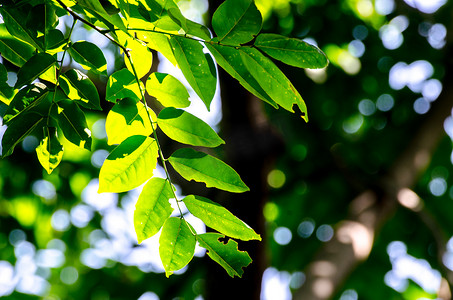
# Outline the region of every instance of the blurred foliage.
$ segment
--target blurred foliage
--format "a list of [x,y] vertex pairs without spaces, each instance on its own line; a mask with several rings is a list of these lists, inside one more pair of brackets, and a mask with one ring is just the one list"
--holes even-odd
[[[432,66],[433,72],[418,82],[422,86],[430,79],[438,79],[444,86],[450,83],[444,81],[448,44],[441,32],[435,30],[435,23],[449,29],[452,4],[448,3],[433,13],[423,13],[402,1],[340,0],[335,1],[317,0],[256,0],[265,20],[264,30],[313,41],[329,56],[331,63],[327,69],[315,72],[280,66],[303,95],[308,107],[310,122],[306,125],[298,116],[266,106],[270,121],[284,139],[286,148],[268,178],[271,192],[270,200],[262,212],[266,219],[267,250],[270,266],[293,275],[290,287],[297,288],[304,281],[300,274],[337,223],[345,218],[349,202],[365,187],[375,185],[411,138],[416,127],[423,122],[424,115],[414,110],[414,104],[422,95],[422,88],[392,89],[389,71],[399,62],[409,64],[422,60]],[[50,176],[43,170],[32,153],[37,141],[27,139],[11,158],[0,161],[0,294],[8,295],[8,299],[139,299],[174,299],[193,299],[203,293],[205,269],[202,259],[196,258],[187,271],[167,279],[151,261],[158,254],[143,246],[138,247],[126,228],[132,220],[130,209],[135,203],[133,192],[110,198],[87,200],[83,195],[89,192],[89,182],[98,176],[100,151],[108,148],[102,133],[103,115],[91,115],[88,121],[91,129],[95,123],[101,128],[97,135],[94,129],[93,152],[76,149],[69,151],[70,145],[65,145],[65,155],[59,168]],[[436,242],[431,229],[413,212],[401,207],[390,218],[377,237],[370,257],[352,273],[335,299],[417,299],[421,297],[434,298],[434,291],[424,291],[420,284],[410,279],[398,290],[387,285],[385,279],[393,268],[387,249],[392,242],[402,241],[411,257],[425,260],[434,269],[441,269]],[[425,210],[437,221],[438,227],[448,239],[453,235],[453,181],[451,161],[451,140],[446,134],[430,165],[414,189],[425,202]],[[277,234],[281,228],[289,228],[292,237],[283,243]],[[393,34],[395,38],[389,49],[382,42]],[[134,256],[146,257],[147,263],[132,263]],[[86,214],[86,223],[78,224],[76,214]],[[14,282],[8,287],[6,278]],[[192,1],[180,1],[182,6]],[[114,216],[116,223],[109,221]]]

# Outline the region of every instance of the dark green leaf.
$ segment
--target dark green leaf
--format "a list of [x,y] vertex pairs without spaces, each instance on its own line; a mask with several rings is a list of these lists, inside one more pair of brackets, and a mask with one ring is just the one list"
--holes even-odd
[[241,55],[241,50],[231,47],[227,46],[223,46],[215,43],[206,43],[207,47],[213,55],[217,63],[234,78],[238,80],[240,84],[250,92],[259,98],[273,106],[274,108],[278,108],[278,106],[275,102],[264,90],[259,84],[257,80],[251,74],[244,64]]
[[178,80],[174,77],[168,74],[154,72],[149,77],[146,82],[146,89],[148,94],[156,98],[163,106],[170,107],[182,108],[190,106],[189,95],[187,90],[183,84]]
[[0,52],[3,58],[4,58],[12,63],[17,66],[20,67],[32,57],[35,51],[35,48],[29,44],[22,41],[13,37],[7,30],[5,24],[0,24]]
[[208,226],[228,236],[246,241],[251,240],[261,240],[261,237],[250,227],[219,204],[200,196],[189,195],[182,200],[186,205],[189,211],[196,217],[200,219]]
[[301,40],[293,38],[289,38],[281,35],[273,34],[260,34],[256,39],[254,45],[273,58],[281,61],[286,64],[301,68],[308,68],[313,69],[326,67],[328,63],[327,57],[320,49]]
[[225,143],[210,126],[203,121],[191,114],[182,110],[171,107],[169,107],[162,110],[159,114],[157,120],[158,125],[165,134],[172,139],[179,142],[195,146],[216,147]]
[[237,276],[242,277],[243,272],[243,268],[248,266],[252,261],[250,257],[247,252],[238,250],[238,245],[236,241],[230,240],[226,244],[218,240],[225,237],[223,235],[215,233],[204,233],[206,234],[201,234],[196,237],[201,247],[206,248],[208,256],[223,267],[231,277]]
[[22,66],[17,75],[17,81],[14,88],[19,88],[25,85],[30,83],[56,64],[56,59],[52,55],[45,53],[37,53],[32,57]]
[[48,53],[53,54],[63,51],[67,41],[66,40],[63,34],[60,30],[56,29],[53,29],[47,32],[46,41],[46,48]]
[[91,150],[91,145],[92,141],[91,136],[91,132],[88,128],[84,113],[78,106],[75,102],[68,100],[63,100],[58,102],[58,105],[54,105],[51,113],[53,117],[57,120],[60,127],[66,139],[75,145],[88,150]]
[[137,83],[135,77],[129,70],[125,69],[121,69],[110,76],[108,80],[106,91],[106,100],[115,103],[118,99],[129,98],[135,99],[135,101],[141,100],[141,93],[140,88]]
[[95,44],[85,41],[79,41],[72,44],[68,51],[72,58],[78,63],[85,69],[103,75],[107,75],[107,63],[105,58],[101,50]]
[[209,155],[189,148],[183,148],[175,151],[168,160],[177,172],[188,181],[193,180],[205,183],[207,187],[215,187],[224,190],[238,193],[248,191],[249,189],[244,183],[234,169],[215,157]]
[[256,35],[260,32],[262,24],[262,17],[253,0],[227,0],[221,4],[218,9],[214,12],[212,20],[212,26],[217,36],[218,41],[225,44],[239,45],[251,41],[255,35]]
[[188,82],[205,104],[208,110],[210,110],[210,104],[214,96],[216,89],[216,72],[214,64],[210,55],[203,52],[203,46],[197,41],[178,36],[174,36],[170,40],[177,63]]
[[88,76],[84,74],[78,70],[71,69],[66,72],[61,76],[59,81],[59,85],[68,97],[69,99],[78,101],[80,105],[86,108],[91,109],[101,110],[99,94],[95,86]]
[[7,84],[8,76],[8,74],[6,69],[4,65],[0,63],[0,101],[1,101],[6,104],[9,105],[15,93],[13,88]]
[[134,218],[134,226],[138,241],[139,244],[144,240],[151,237],[157,233],[163,225],[165,221],[169,218],[173,210],[168,200],[174,197],[171,185],[167,180],[155,177],[149,180],[143,188],[142,192],[141,192],[135,207]]
[[196,239],[191,229],[187,224],[186,221],[180,218],[168,218],[166,222],[164,223],[159,241],[159,253],[168,278],[173,272],[182,268],[188,264],[193,257],[196,243]]
[[107,6],[108,12],[106,10],[99,0],[77,0],[77,4],[81,6],[100,18],[103,23],[111,29],[115,26],[123,31],[127,30],[123,22],[121,17],[111,9],[111,4]]
[[3,136],[2,141],[2,157],[5,157],[11,155],[16,145],[20,143],[22,140],[36,129],[40,127],[45,125],[45,117],[33,111],[28,111],[24,113],[19,115],[14,121],[9,123],[7,128]]
[[156,167],[158,154],[158,148],[154,139],[144,136],[137,135],[129,137],[125,140],[112,151],[107,158],[101,168],[99,176],[99,193],[106,192],[114,192],[118,193],[128,191],[137,187],[144,183],[153,176],[153,171]]
[[290,112],[294,112],[293,106],[297,105],[301,111],[302,117],[305,121],[308,121],[307,109],[304,101],[298,92],[289,80],[273,62],[256,49],[249,47],[241,47],[241,56],[244,63],[248,70],[270,97],[279,105]]
[[51,94],[47,88],[47,86],[41,83],[37,82],[20,90],[14,97],[5,113],[3,117],[3,121],[7,124],[20,114],[29,111],[34,111],[39,114],[44,116],[47,115],[51,104]]
[[39,161],[43,167],[49,174],[58,166],[62,159],[63,155],[63,147],[59,141],[57,135],[57,131],[55,127],[48,127],[44,127],[44,137],[36,149],[37,155]]

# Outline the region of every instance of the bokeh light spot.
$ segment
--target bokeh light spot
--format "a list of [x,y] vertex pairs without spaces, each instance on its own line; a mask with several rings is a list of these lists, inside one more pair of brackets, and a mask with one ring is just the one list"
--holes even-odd
[[267,202],[264,206],[263,211],[264,216],[266,220],[266,221],[270,222],[274,221],[278,218],[279,214],[279,209],[277,205],[275,203],[271,202]]
[[280,170],[275,169],[275,170],[270,171],[267,177],[268,184],[273,188],[280,188],[285,184],[286,178],[285,173]]
[[298,227],[297,232],[302,238],[306,238],[310,237],[313,233],[315,228],[315,224],[314,220],[310,219],[306,219],[300,223]]
[[334,230],[333,229],[330,225],[324,224],[325,225],[321,225],[316,231],[316,236],[319,240],[323,242],[327,242],[331,240],[334,234]]
[[292,234],[290,230],[286,227],[279,227],[275,229],[273,235],[275,242],[279,244],[280,245],[286,245],[290,243],[292,239]]

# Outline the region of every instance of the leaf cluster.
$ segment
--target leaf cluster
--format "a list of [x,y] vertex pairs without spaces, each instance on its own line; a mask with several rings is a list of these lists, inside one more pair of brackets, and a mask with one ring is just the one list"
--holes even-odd
[[[251,261],[247,253],[239,250],[236,240],[261,240],[255,231],[220,205],[208,199],[193,194],[178,200],[166,166],[170,164],[186,181],[194,180],[215,188],[239,194],[249,190],[236,171],[220,159],[191,147],[217,147],[225,143],[209,125],[197,117],[184,110],[191,102],[186,87],[173,76],[156,72],[149,74],[152,65],[153,51],[159,52],[180,69],[189,84],[208,109],[216,91],[217,81],[216,63],[223,68],[247,90],[276,108],[280,106],[293,113],[296,105],[307,122],[307,110],[304,100],[281,70],[274,64],[273,59],[298,68],[324,68],[328,59],[318,48],[299,40],[275,34],[261,34],[262,16],[252,0],[226,0],[212,16],[213,33],[203,25],[185,18],[174,0],[101,1],[97,0],[52,0],[18,1],[2,1],[0,13],[4,21],[0,26],[0,51],[2,58],[19,68],[14,86],[9,85],[5,65],[0,65],[0,99],[6,107],[2,116],[7,128],[2,140],[2,157],[9,156],[23,139],[30,134],[39,135],[40,143],[36,150],[39,161],[49,175],[63,159],[64,148],[61,142],[61,135],[72,144],[90,151],[92,142],[85,114],[85,110],[101,110],[99,92],[88,75],[107,76],[106,99],[114,104],[106,119],[108,142],[113,148],[102,166],[99,176],[99,192],[125,192],[144,185],[136,205],[134,223],[139,243],[161,231],[159,251],[167,276],[187,265],[193,257],[196,243],[207,249],[209,256],[226,270],[230,276],[242,276],[243,270]],[[76,22],[82,22],[107,38],[124,53],[126,67],[109,75],[103,51],[95,44],[84,40],[72,41],[72,33]],[[219,233],[198,234],[181,213],[179,217],[171,217],[173,209],[169,201],[173,199],[178,210],[181,203],[185,204],[190,212]],[[164,155],[158,139],[157,128],[174,141],[190,146],[179,149],[168,157]],[[58,28],[61,16],[72,15],[72,27],[66,35]],[[164,107],[157,115],[146,103],[145,94],[153,96]],[[64,71],[63,61],[67,55],[80,67]],[[165,178],[153,177],[158,161],[165,170]],[[219,241],[226,236],[231,238],[226,244]]]

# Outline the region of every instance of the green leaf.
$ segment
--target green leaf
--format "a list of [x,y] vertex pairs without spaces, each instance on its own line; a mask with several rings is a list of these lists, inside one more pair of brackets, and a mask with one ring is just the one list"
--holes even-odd
[[106,100],[115,103],[117,99],[130,98],[134,99],[138,101],[142,100],[140,88],[137,83],[134,75],[127,69],[122,69],[117,71],[111,75],[108,80],[106,91]]
[[68,51],[72,58],[78,63],[85,69],[103,75],[107,75],[107,63],[105,58],[101,50],[95,44],[85,41],[78,41],[72,44],[68,49]]
[[[113,29],[113,25],[122,30],[125,31],[127,30],[123,22],[121,17],[117,14],[109,14],[99,0],[77,0],[77,4],[87,9],[92,13],[100,17],[101,21],[105,23],[111,29]],[[107,6],[108,10],[112,6]],[[114,11],[109,11],[112,12]]]
[[193,257],[195,251],[196,239],[194,235],[184,219],[172,217],[167,219],[163,226],[161,235],[159,241],[159,253],[168,278],[173,272],[182,268],[188,264]]
[[8,78],[8,74],[6,69],[4,65],[0,63],[0,101],[1,101],[6,104],[9,105],[15,94],[14,89],[10,86],[9,86],[7,82]]
[[75,102],[68,100],[63,100],[58,102],[58,104],[53,106],[51,113],[53,117],[57,120],[60,127],[66,139],[75,145],[79,147],[91,150],[92,139],[91,138],[91,132],[88,128],[84,113],[78,106]]
[[220,160],[207,154],[188,148],[183,148],[175,151],[168,160],[177,172],[184,178],[189,181],[192,180],[205,183],[207,187],[215,187],[224,190],[238,193],[248,191],[250,190],[243,182],[238,174],[229,166]]
[[201,38],[205,40],[210,40],[212,36],[208,28],[205,26],[201,24],[192,21],[188,19],[186,21],[187,30],[187,34],[190,35]]
[[241,56],[245,65],[254,78],[257,80],[260,85],[273,100],[279,105],[290,112],[294,112],[293,107],[295,104],[299,107],[303,119],[308,123],[307,109],[304,101],[293,85],[277,66],[268,58],[256,49],[248,47],[241,47]]
[[2,157],[8,156],[12,154],[15,147],[20,142],[37,128],[44,126],[46,117],[43,116],[33,111],[28,111],[22,114],[21,114],[11,122],[9,123],[7,128],[3,136],[2,141]]
[[[169,11],[170,9],[179,10],[179,8],[173,0],[145,0],[150,9],[149,11],[152,19],[155,20],[152,24],[156,27],[165,31],[171,31],[175,32],[179,31],[182,27],[181,21],[171,17]],[[178,14],[175,10],[172,15]]]
[[214,64],[210,55],[203,52],[203,46],[197,41],[177,36],[173,36],[170,41],[178,65],[188,82],[205,104],[209,112],[210,109],[210,104],[214,96],[216,89],[216,72]]
[[272,98],[267,94],[248,70],[244,64],[242,59],[240,50],[229,46],[224,46],[214,43],[206,43],[206,45],[209,50],[213,55],[219,65],[234,78],[238,80],[240,84],[250,92],[259,98],[271,105],[275,108],[278,108],[278,106]]
[[[108,138],[108,145],[119,144],[127,138],[134,135],[139,135],[148,136],[152,134],[153,130],[150,120],[145,107],[142,102],[137,102],[133,99],[129,98],[125,98],[117,103],[110,111],[107,116],[105,125]],[[152,110],[148,108],[148,111],[151,117],[155,122],[156,116]]]
[[49,174],[58,166],[62,159],[63,155],[63,147],[59,141],[57,135],[57,131],[55,127],[44,127],[44,137],[36,149],[38,159],[40,163],[43,167]]
[[171,47],[169,38],[165,35],[160,33],[154,32],[134,32],[140,40],[147,44],[148,48],[152,49],[159,52],[167,58],[172,64],[176,66],[176,60],[173,51]]
[[56,59],[52,55],[45,53],[37,53],[32,57],[22,66],[17,75],[17,81],[14,88],[19,88],[25,85],[30,83],[36,79],[40,76],[50,68],[55,65]]
[[27,22],[30,11],[33,8],[29,5],[21,8],[17,8],[12,6],[4,6],[0,7],[0,12],[2,16],[7,29],[13,36],[23,41],[28,43],[41,51],[44,49],[44,44],[42,40],[38,38],[38,33],[34,26],[29,26]]
[[156,98],[163,106],[167,107],[172,106],[170,107],[182,108],[190,106],[189,95],[187,90],[183,84],[178,80],[174,77],[168,74],[154,72],[149,77],[146,82],[146,89],[148,94]]
[[128,54],[134,65],[133,68],[129,60],[125,54],[125,62],[127,69],[133,74],[134,67],[138,77],[141,78],[148,74],[150,70],[152,65],[153,57],[152,52],[150,51],[145,43],[141,43],[136,40],[132,38],[127,34],[123,32],[118,32],[117,35],[119,42],[128,49]]
[[212,19],[212,26],[218,37],[218,41],[224,44],[238,45],[251,41],[255,35],[256,35],[260,32],[262,24],[262,17],[253,0],[225,0],[214,13]]
[[47,32],[46,41],[46,45],[47,53],[54,54],[63,51],[67,41],[66,40],[63,34],[60,30],[56,29],[53,29]]
[[59,81],[59,85],[68,97],[72,100],[76,101],[82,106],[89,109],[102,110],[100,104],[100,100],[98,92],[95,86],[88,76],[84,74],[78,70],[71,69],[66,72],[60,77]]
[[210,126],[203,121],[191,114],[182,110],[171,107],[169,107],[162,110],[158,115],[157,122],[159,127],[167,136],[176,141],[194,146],[215,147],[225,143]]
[[243,272],[243,268],[248,266],[252,261],[250,257],[247,252],[238,250],[238,245],[236,241],[230,240],[226,244],[218,240],[225,237],[223,235],[215,233],[204,233],[206,234],[201,234],[196,237],[201,247],[206,248],[208,256],[223,267],[231,277],[237,276],[242,277]]
[[35,48],[29,44],[13,37],[7,30],[4,23],[0,25],[0,50],[1,56],[15,65],[19,67],[23,66],[33,55],[35,51]]
[[169,218],[173,210],[169,202],[169,199],[174,198],[172,188],[168,180],[156,177],[149,180],[143,188],[142,192],[141,192],[135,207],[134,218],[134,226],[138,241],[139,244],[144,240],[151,237],[157,233],[163,225],[165,221]]
[[47,115],[51,104],[51,99],[49,91],[47,88],[47,86],[42,83],[37,82],[20,90],[14,97],[7,109],[3,117],[3,121],[7,124],[19,115],[25,112],[30,111],[34,111],[39,114],[44,116]]
[[126,138],[121,144],[114,148],[105,161],[100,171],[99,180],[99,188],[98,193],[107,192],[119,193],[128,191],[139,186],[151,178],[157,163],[158,151],[158,146],[154,139],[144,136],[137,135]]
[[189,211],[196,217],[200,219],[208,226],[228,236],[246,241],[251,240],[261,240],[261,237],[250,227],[219,204],[200,196],[189,195],[182,200],[186,205]]
[[323,68],[327,66],[328,62],[326,55],[318,48],[303,41],[298,39],[285,37],[285,36],[274,34],[259,34],[255,41],[254,45],[273,58],[283,62],[283,63],[300,68],[308,68],[312,69]]

